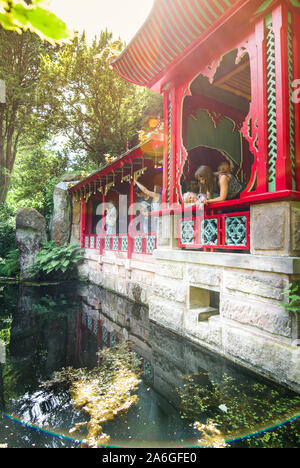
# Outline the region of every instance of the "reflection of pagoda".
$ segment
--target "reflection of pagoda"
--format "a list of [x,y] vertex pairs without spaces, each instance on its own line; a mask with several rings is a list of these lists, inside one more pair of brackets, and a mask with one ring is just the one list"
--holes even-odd
[[[82,291],[83,296],[80,311],[77,316],[76,349],[79,363],[86,359],[90,361],[91,354],[95,356],[97,351],[106,348],[113,348],[120,342],[125,341],[129,341],[132,350],[141,361],[142,370],[142,374],[146,382],[152,383],[153,379],[153,370],[151,362],[152,358],[151,346],[149,343],[149,335],[146,329],[150,326],[147,312],[143,306],[138,307],[130,301],[122,300],[113,294],[94,286],[90,287],[87,286],[85,291]],[[111,302],[115,303],[113,309],[111,307]]]

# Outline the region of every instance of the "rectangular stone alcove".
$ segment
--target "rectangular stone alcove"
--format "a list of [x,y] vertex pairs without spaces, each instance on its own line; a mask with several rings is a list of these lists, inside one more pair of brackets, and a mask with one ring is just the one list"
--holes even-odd
[[189,288],[189,311],[196,315],[199,322],[203,321],[207,321],[210,317],[215,315],[219,315],[219,303],[220,293],[215,291],[197,287],[191,286]]

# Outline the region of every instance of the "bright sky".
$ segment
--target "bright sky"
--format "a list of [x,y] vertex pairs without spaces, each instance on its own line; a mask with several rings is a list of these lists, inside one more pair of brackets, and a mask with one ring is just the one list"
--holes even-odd
[[113,32],[114,39],[118,39],[119,35],[128,44],[146,19],[153,5],[154,0],[50,0],[50,10],[65,21],[69,28],[79,31],[86,30],[88,42],[92,40],[94,36],[102,30],[107,29]]

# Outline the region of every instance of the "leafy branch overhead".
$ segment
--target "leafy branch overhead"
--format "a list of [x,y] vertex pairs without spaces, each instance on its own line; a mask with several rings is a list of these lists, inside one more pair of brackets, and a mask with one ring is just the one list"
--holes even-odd
[[71,38],[71,34],[64,22],[46,8],[44,0],[31,0],[30,4],[28,4],[24,1],[20,0],[0,0],[0,23],[4,29],[15,31],[21,33],[28,30],[38,35],[42,40],[46,40],[52,44],[65,42]]

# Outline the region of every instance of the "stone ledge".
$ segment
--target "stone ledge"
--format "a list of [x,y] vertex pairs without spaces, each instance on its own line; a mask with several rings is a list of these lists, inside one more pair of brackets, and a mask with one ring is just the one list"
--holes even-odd
[[163,249],[154,251],[154,258],[159,261],[165,261],[207,265],[221,267],[225,267],[237,269],[254,270],[268,272],[280,273],[292,275],[300,274],[300,257],[265,256],[237,253],[204,252],[194,251],[172,250]]

